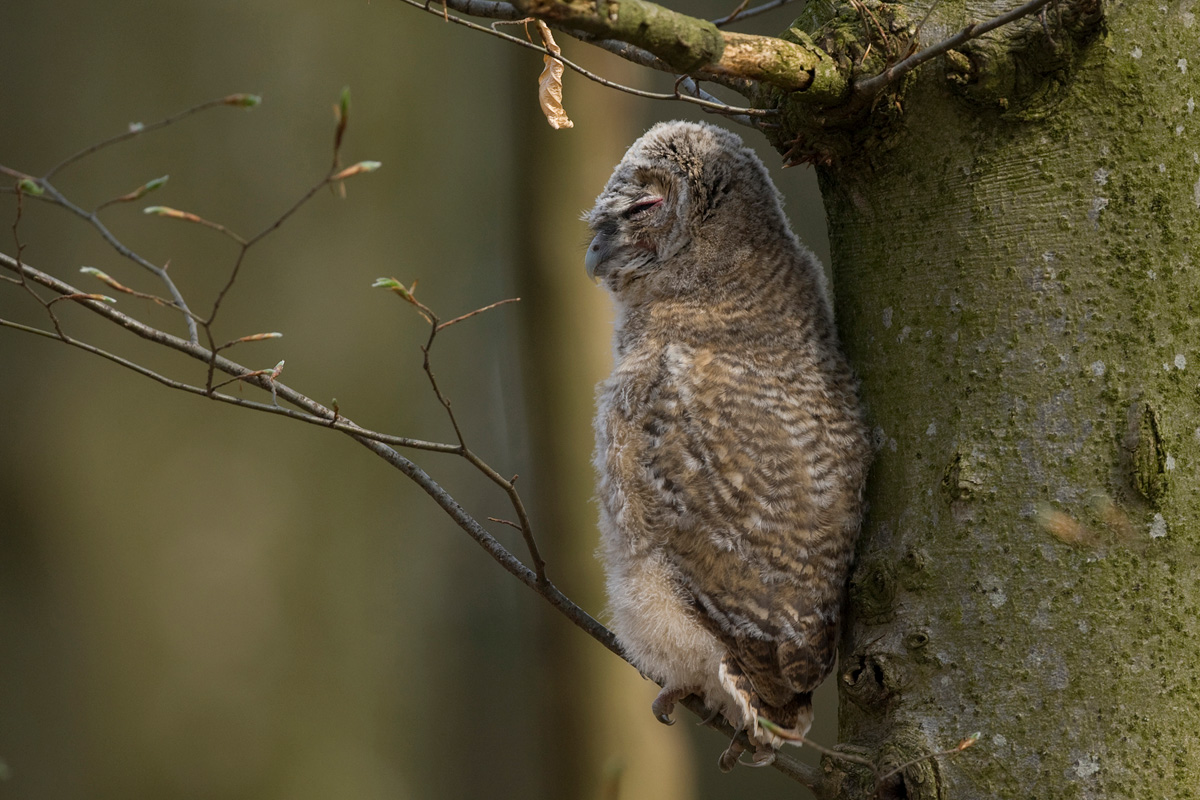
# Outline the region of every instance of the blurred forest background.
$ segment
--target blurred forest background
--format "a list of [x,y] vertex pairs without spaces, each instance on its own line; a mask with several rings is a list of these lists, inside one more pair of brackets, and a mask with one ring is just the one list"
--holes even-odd
[[[505,573],[405,478],[342,435],[170,391],[117,366],[47,340],[0,329],[0,798],[666,798],[797,797],[804,791],[771,770],[716,771],[724,740],[684,713],[674,729],[656,724],[648,708],[656,689]],[[261,93],[265,104],[250,111],[222,107],[105,151],[58,174],[57,187],[87,209],[166,173],[171,182],[143,202],[111,207],[101,215],[117,236],[155,263],[166,263],[194,308],[207,309],[237,253],[230,241],[200,227],[142,215],[143,205],[161,204],[192,211],[249,236],[274,219],[326,172],[332,152],[333,105],[347,84],[354,95],[343,161],[380,160],[381,171],[349,181],[346,201],[325,191],[251,253],[217,328],[222,339],[279,330],[284,339],[241,345],[229,355],[256,368],[288,361],[281,380],[377,431],[451,441],[452,433],[419,368],[425,323],[393,294],[369,288],[380,275],[420,282],[418,296],[445,318],[512,295],[523,300],[446,331],[437,341],[433,364],[473,447],[503,474],[518,473],[552,581],[603,620],[590,461],[593,387],[609,369],[610,301],[584,277],[585,226],[579,221],[629,143],[655,120],[702,115],[687,104],[645,101],[598,87],[567,71],[565,105],[577,127],[552,132],[536,106],[541,56],[449,24],[394,0],[162,2],[158,0],[4,0],[0,13],[7,53],[0,88],[0,163],[36,175],[83,146],[233,91]],[[29,200],[19,230],[26,261],[93,292],[104,288],[77,272],[90,265],[142,290],[160,292],[150,276],[119,256],[87,225],[57,208]],[[181,378],[203,382],[202,368],[58,303],[69,332]],[[826,260],[823,214],[810,170],[782,171],[760,135],[740,127],[775,174],[797,231]],[[453,457],[410,453],[480,519],[511,514],[502,494]],[[672,83],[566,39],[565,53],[615,80],[664,92]],[[44,314],[15,286],[0,283],[0,316],[46,327]],[[119,309],[178,333],[177,316],[147,302],[122,296]],[[0,250],[13,254],[14,196],[0,195]],[[831,744],[835,712],[828,682],[814,735]],[[790,19],[785,8],[741,29],[777,33]],[[728,13],[736,2],[725,0],[680,8],[709,18]],[[493,524],[493,532],[523,557],[517,533]]]

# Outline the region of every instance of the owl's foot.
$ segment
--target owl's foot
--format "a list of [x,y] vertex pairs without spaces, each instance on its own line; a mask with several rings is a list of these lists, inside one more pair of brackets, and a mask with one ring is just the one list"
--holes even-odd
[[676,721],[670,716],[674,709],[675,704],[692,692],[686,689],[677,689],[669,690],[664,688],[655,699],[652,704],[652,712],[658,721],[666,725],[673,725]]
[[744,745],[740,743],[735,735],[728,748],[723,752],[718,761],[718,768],[724,773],[730,772],[737,764],[741,755],[746,749]]
[[773,748],[765,746],[757,746],[751,762],[744,762],[747,766],[756,768],[770,766],[774,761],[776,756],[776,752]]
[[719,769],[723,772],[729,772],[739,763],[756,768],[768,766],[774,762],[776,756],[774,749],[768,746],[756,744],[752,758],[749,762],[741,761],[741,755],[749,749],[738,739],[740,731],[730,743],[729,747],[723,752],[718,761]]

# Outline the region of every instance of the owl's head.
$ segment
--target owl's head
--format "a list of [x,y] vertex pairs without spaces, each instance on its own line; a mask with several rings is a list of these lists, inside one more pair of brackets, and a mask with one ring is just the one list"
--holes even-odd
[[732,253],[732,248],[747,245],[745,237],[755,231],[794,241],[782,211],[780,197],[759,157],[733,133],[711,124],[676,121],[656,124],[629,148],[591,210],[584,217],[594,233],[585,258],[587,273],[617,293],[648,277],[650,283],[678,284],[694,278],[699,264],[708,268]]

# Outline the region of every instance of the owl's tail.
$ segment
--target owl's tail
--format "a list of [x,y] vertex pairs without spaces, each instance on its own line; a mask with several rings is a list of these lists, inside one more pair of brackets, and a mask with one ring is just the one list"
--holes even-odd
[[[812,691],[796,693],[781,705],[771,705],[764,701],[750,679],[731,658],[725,657],[718,672],[720,681],[728,697],[723,712],[727,720],[736,728],[745,733],[755,751],[750,765],[764,766],[774,761],[774,751],[786,744],[800,746],[813,722]],[[726,772],[739,762],[739,757],[747,749],[736,736],[729,748],[720,758],[719,767]]]
[[780,707],[764,705],[754,697],[752,703],[759,716],[744,730],[753,748],[753,754],[750,761],[744,761],[740,758],[747,748],[743,740],[736,735],[718,761],[719,768],[726,773],[739,763],[755,767],[767,766],[775,760],[776,750],[784,744],[801,745],[812,723],[813,713],[810,691],[797,695],[785,705]]
[[792,700],[780,708],[763,704],[759,706],[757,722],[764,738],[773,737],[781,741],[770,743],[776,748],[784,743],[800,746],[813,723],[812,692],[804,692],[794,696]]

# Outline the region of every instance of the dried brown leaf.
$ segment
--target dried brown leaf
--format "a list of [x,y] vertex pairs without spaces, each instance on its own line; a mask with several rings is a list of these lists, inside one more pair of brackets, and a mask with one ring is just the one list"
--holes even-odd
[[[543,55],[545,67],[539,77],[539,102],[544,115],[553,129],[571,128],[574,124],[567,115],[562,104],[562,95],[563,89],[562,80],[564,66],[561,61],[549,55]],[[556,43],[548,26],[543,21],[537,20],[537,26],[544,46],[556,55],[561,55],[561,49]]]

